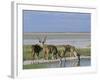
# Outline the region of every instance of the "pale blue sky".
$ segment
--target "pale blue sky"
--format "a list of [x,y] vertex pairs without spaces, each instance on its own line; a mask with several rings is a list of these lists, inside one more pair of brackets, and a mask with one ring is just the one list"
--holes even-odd
[[69,12],[71,13],[67,12],[58,12],[42,11],[38,11],[24,10],[23,13],[23,26],[24,32],[90,32],[91,30],[91,14],[87,13],[81,13]]

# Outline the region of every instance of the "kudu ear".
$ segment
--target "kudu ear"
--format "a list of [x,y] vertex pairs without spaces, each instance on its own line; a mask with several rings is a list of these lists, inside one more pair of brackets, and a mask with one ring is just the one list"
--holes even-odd
[[41,43],[40,39],[39,42],[40,43]]
[[40,44],[42,41],[38,36],[37,38],[39,41]]

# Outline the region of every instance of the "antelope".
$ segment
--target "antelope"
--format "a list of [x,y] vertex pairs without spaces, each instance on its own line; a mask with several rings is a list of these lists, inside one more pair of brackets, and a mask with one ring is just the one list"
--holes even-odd
[[39,41],[41,44],[42,49],[43,47],[44,59],[48,60],[49,58],[50,53],[51,55],[52,60],[53,59],[57,59],[57,52],[58,54],[57,47],[55,45],[51,45],[45,44],[47,37],[46,35],[43,40],[44,41],[40,40]]
[[[66,64],[66,58],[68,55],[69,53],[69,57],[72,57],[72,55],[77,58],[77,65],[75,66],[79,66],[80,64],[80,55],[75,47],[71,45],[64,45],[60,46],[64,48],[63,49],[59,51],[58,50],[58,55],[60,58],[60,65],[61,67],[64,66],[65,68]],[[62,63],[62,58],[64,58],[64,64],[63,66]]]
[[66,58],[69,53],[69,57],[73,56],[76,57],[80,62],[80,55],[75,47],[71,45],[63,45],[62,47],[65,49],[61,51],[58,51],[58,54],[60,58]]
[[43,52],[44,57],[43,58],[47,60],[48,60],[50,53],[53,60],[54,58],[57,59],[57,49],[55,45],[50,45],[44,44],[46,41],[47,36],[45,36],[43,40],[40,40],[39,38],[39,44],[32,45],[32,52],[33,60],[35,60],[36,55],[38,60],[39,59],[39,55],[42,50]]
[[73,56],[78,58],[79,60],[80,56],[80,55],[75,47],[70,45],[66,45],[65,47],[64,56],[66,56],[66,53],[69,52],[70,52],[70,58],[73,54]]

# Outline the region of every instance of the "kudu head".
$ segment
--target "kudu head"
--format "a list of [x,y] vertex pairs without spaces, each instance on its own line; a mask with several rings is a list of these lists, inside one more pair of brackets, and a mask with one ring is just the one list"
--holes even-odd
[[46,42],[47,36],[44,36],[41,40],[39,37],[39,44],[42,48],[43,47],[45,42]]

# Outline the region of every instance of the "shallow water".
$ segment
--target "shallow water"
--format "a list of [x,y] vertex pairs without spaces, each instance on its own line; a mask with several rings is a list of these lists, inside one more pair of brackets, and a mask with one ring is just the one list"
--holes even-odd
[[65,62],[65,60],[61,62],[57,62],[49,63],[44,63],[45,66],[46,64],[47,68],[55,68],[66,67],[70,67],[83,66],[91,66],[91,59],[89,58],[81,58],[79,63],[78,60],[66,60]]

